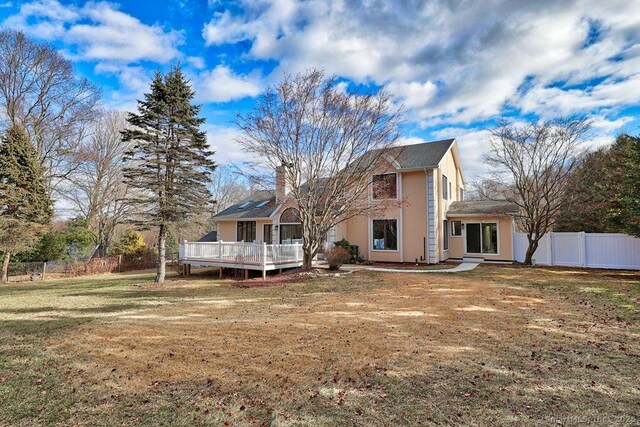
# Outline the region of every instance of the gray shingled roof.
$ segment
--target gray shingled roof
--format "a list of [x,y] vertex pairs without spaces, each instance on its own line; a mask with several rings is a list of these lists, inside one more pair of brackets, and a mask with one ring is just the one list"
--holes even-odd
[[518,215],[519,211],[518,206],[513,203],[505,201],[459,201],[455,202],[452,202],[447,212],[447,215],[468,215],[472,214],[489,215]]
[[198,238],[197,242],[216,242],[217,240],[217,231],[211,231],[199,239]]
[[442,140],[417,144],[395,147],[387,149],[390,156],[395,159],[401,169],[433,168],[437,166],[455,140],[453,139]]
[[[398,163],[401,169],[435,168],[454,142],[454,139],[443,140],[389,148],[385,149],[391,157]],[[214,216],[214,218],[221,219],[267,218],[273,213],[276,208],[275,197],[275,192],[271,190],[261,190],[255,192],[241,202],[226,209]],[[260,202],[269,200],[269,203],[259,208],[256,207]],[[242,204],[249,201],[253,202],[241,209]]]
[[[275,192],[270,190],[257,190],[239,203],[232,206],[216,214],[213,218],[219,219],[268,218],[276,208],[275,197]],[[261,203],[266,201],[267,203],[261,206]],[[248,204],[242,208],[240,207],[248,202]]]

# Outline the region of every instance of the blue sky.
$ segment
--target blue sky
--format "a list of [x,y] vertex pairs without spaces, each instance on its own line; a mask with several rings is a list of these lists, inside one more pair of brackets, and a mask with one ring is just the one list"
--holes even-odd
[[135,100],[145,92],[153,72],[181,62],[194,85],[207,120],[206,130],[219,164],[245,160],[246,156],[232,141],[237,132],[232,123],[236,113],[249,110],[257,94],[280,79],[284,72],[296,73],[314,67],[342,77],[348,84],[382,87],[394,94],[397,102],[405,105],[408,119],[401,144],[452,137],[458,138],[467,175],[470,179],[486,171],[481,156],[487,147],[487,129],[502,115],[518,120],[588,113],[594,122],[589,144],[595,146],[609,143],[618,132],[640,133],[640,1],[601,0],[475,1],[364,1],[306,2],[291,0],[188,1],[184,0],[99,2],[41,0],[0,2],[0,18],[3,26],[20,29],[36,39],[53,43],[74,63],[78,71],[103,88],[104,104],[109,108],[128,110],[135,108]]

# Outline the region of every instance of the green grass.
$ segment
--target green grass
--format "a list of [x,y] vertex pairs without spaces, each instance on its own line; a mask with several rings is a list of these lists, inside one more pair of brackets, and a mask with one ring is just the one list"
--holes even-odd
[[635,425],[638,421],[640,354],[640,273],[559,269],[527,269],[484,266],[467,273],[418,275],[364,272],[265,286],[252,282],[219,281],[210,277],[172,278],[165,285],[155,286],[149,273],[97,276],[0,287],[0,425],[235,425],[556,425],[578,416],[604,424]]

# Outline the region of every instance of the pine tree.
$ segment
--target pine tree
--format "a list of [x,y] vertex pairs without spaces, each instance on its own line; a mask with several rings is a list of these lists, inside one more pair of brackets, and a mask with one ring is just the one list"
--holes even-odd
[[205,133],[199,130],[205,119],[198,117],[201,107],[192,104],[194,93],[180,68],[174,68],[166,76],[158,72],[152,81],[150,93],[144,95],[144,100],[138,102],[138,113],[129,113],[127,120],[132,127],[123,132],[123,140],[133,142],[133,147],[125,156],[127,166],[124,171],[125,180],[137,195],[129,200],[140,208],[134,223],[140,227],[158,227],[158,267],[155,282],[163,282],[165,275],[167,233],[171,224],[191,218],[210,202],[210,194],[207,185],[215,165],[210,157],[214,154],[208,148]]
[[565,199],[554,231],[582,231],[594,233],[625,233],[640,237],[640,168],[640,138],[621,133],[612,145],[588,154],[567,182]]
[[39,161],[37,153],[28,138],[24,130],[18,126],[12,126],[7,132],[0,144],[0,249],[4,254],[2,270],[2,282],[6,282],[8,278],[8,269],[11,255],[17,252],[30,249],[37,243],[37,239],[44,233],[53,215],[52,202],[48,194],[43,169]]

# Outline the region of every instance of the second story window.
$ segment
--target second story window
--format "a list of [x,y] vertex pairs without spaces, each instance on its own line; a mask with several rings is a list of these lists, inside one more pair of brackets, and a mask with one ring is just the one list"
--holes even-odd
[[442,176],[442,196],[444,200],[448,200],[449,186],[448,180],[447,176],[443,175]]
[[372,191],[373,199],[393,199],[397,198],[397,175],[394,173],[384,174],[374,175],[372,184],[373,188]]

